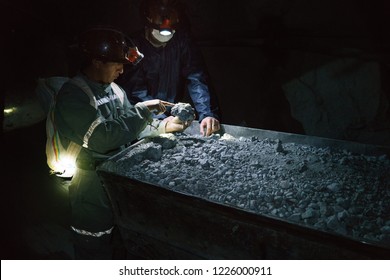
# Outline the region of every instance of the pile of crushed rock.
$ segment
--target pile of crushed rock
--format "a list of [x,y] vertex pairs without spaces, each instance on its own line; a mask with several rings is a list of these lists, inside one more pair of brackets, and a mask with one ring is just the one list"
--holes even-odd
[[387,155],[373,156],[352,153],[345,150],[336,150],[295,143],[283,143],[278,139],[235,138],[227,134],[207,137],[178,133],[155,138],[148,142],[136,145],[114,163],[110,165],[115,173],[175,191],[244,210],[285,220],[297,224],[350,237],[354,239],[372,241],[390,246],[390,160]]

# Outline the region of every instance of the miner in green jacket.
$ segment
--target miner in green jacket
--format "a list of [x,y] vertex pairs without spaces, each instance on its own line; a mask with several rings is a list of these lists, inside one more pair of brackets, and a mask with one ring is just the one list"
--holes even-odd
[[86,94],[86,90],[69,80],[61,89],[58,94],[54,113],[55,124],[60,136],[61,142],[65,145],[71,142],[76,143],[82,147],[76,161],[77,168],[70,185],[69,194],[72,213],[71,218],[71,227],[74,240],[75,259],[112,259],[112,247],[110,241],[114,225],[113,214],[109,200],[95,169],[101,161],[118,152],[131,142],[147,136],[154,136],[164,133],[180,131],[186,129],[186,124],[181,123],[177,117],[160,120],[152,119],[152,113],[163,113],[166,107],[174,104],[156,99],[131,105],[122,89],[113,82],[123,71],[123,63],[136,62],[139,57],[134,57],[134,46],[130,47],[122,33],[118,31],[106,28],[97,28],[85,32],[81,37],[79,45],[85,59],[80,72],[75,78],[89,88],[93,94],[92,98]]

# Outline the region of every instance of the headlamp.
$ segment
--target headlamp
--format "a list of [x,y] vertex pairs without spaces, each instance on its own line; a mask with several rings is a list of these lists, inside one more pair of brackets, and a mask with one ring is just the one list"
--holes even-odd
[[[175,31],[177,23],[177,20],[173,20],[167,17],[164,17],[163,20],[159,20],[151,21],[153,20],[148,18],[148,21],[147,26],[148,26],[153,29],[158,30],[160,35],[165,36],[169,36],[176,32]],[[162,23],[156,23],[156,21],[159,22],[159,21]]]
[[134,47],[129,47],[129,48],[126,54],[126,59],[133,65],[135,65],[139,63],[144,57],[144,55],[140,52],[136,46],[132,46]]
[[167,36],[171,35],[173,31],[172,24],[171,20],[169,19],[164,19],[158,29],[161,35],[166,36]]

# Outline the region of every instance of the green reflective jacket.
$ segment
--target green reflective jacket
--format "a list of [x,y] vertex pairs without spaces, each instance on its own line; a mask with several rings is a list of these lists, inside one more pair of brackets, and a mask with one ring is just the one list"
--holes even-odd
[[83,89],[70,82],[65,83],[57,95],[55,111],[55,123],[60,136],[61,141],[66,147],[71,140],[83,147],[77,159],[89,162],[95,162],[106,158],[120,151],[127,144],[141,137],[154,136],[165,132],[165,122],[153,120],[152,115],[148,108],[144,104],[139,103],[134,106],[130,104],[124,92],[123,103],[118,96],[114,92],[110,84],[102,84],[91,81],[86,76],[79,74],[91,89],[93,94],[96,99],[96,108],[90,104],[90,97],[85,93]]

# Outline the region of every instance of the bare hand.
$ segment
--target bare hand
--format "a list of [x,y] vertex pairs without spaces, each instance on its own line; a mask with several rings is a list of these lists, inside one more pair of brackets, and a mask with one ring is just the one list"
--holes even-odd
[[207,117],[203,119],[200,124],[200,133],[204,136],[208,136],[217,131],[220,130],[220,124],[218,120],[212,117]]
[[163,101],[158,99],[155,99],[151,100],[143,101],[142,103],[147,106],[150,111],[156,115],[164,113],[166,110],[166,106],[174,106],[174,104],[166,101]]
[[180,132],[185,130],[190,124],[191,126],[191,122],[185,123],[180,120],[177,116],[173,117],[174,116],[170,116],[164,119],[166,121],[166,125],[165,129],[166,133],[176,132]]

